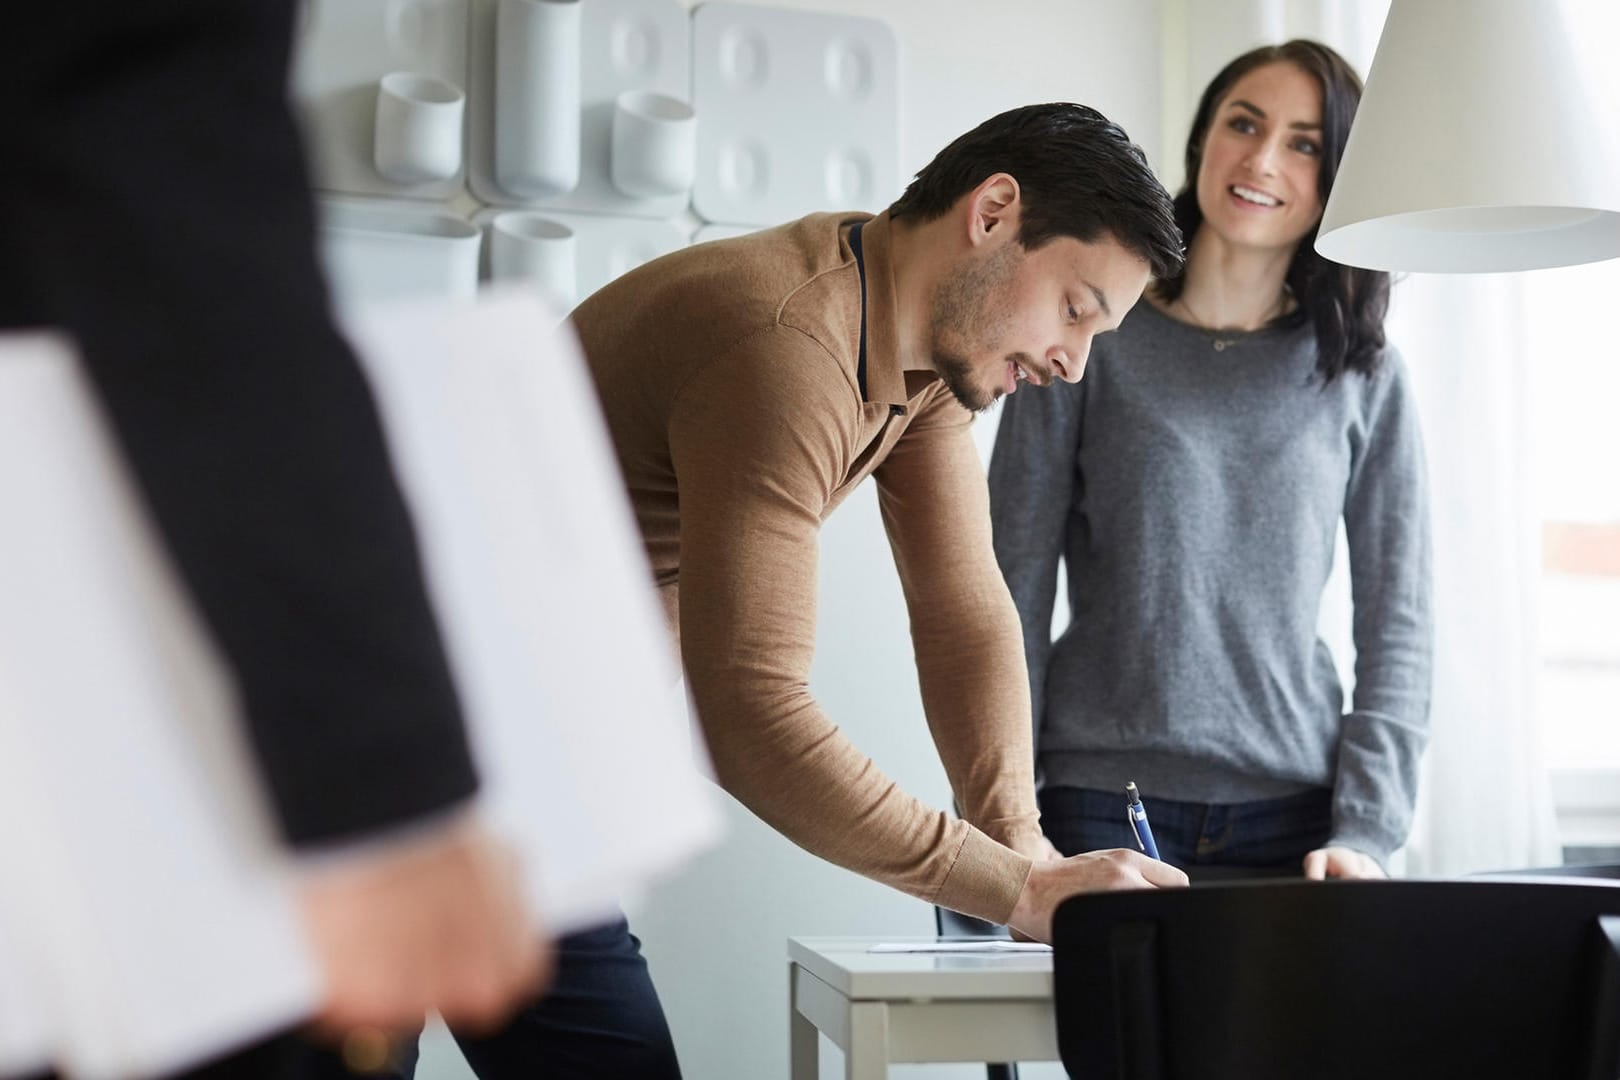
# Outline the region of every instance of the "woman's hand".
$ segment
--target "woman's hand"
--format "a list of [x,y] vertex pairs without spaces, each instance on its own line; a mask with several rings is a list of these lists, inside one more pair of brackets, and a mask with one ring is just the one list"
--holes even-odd
[[1385,879],[1387,875],[1381,865],[1371,856],[1347,847],[1331,846],[1312,851],[1306,855],[1303,861],[1304,877],[1313,880],[1323,880],[1328,878],[1347,879]]

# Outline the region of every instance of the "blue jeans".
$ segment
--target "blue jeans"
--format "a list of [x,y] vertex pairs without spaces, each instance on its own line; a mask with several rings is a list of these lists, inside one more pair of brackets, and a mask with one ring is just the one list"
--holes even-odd
[[[481,1037],[451,1030],[465,1058],[480,1080],[577,1080],[612,1077],[618,1080],[680,1080],[680,1072],[667,1023],[637,940],[622,917],[595,929],[561,937],[557,942],[557,967],[552,986],[540,1000],[520,1010],[503,1029]],[[352,1076],[333,1053],[319,1051],[298,1075],[301,1080],[345,1080]],[[377,1080],[412,1080],[417,1059],[415,1040],[407,1039],[394,1069],[367,1075]]]
[[[1305,854],[1326,844],[1332,828],[1332,791],[1318,789],[1291,796],[1232,804],[1208,804],[1162,799],[1144,791],[1143,799],[1161,858],[1187,872],[1194,881],[1244,876],[1299,876]],[[1048,786],[1039,793],[1043,831],[1064,856],[1105,848],[1138,848],[1127,819],[1124,792]]]

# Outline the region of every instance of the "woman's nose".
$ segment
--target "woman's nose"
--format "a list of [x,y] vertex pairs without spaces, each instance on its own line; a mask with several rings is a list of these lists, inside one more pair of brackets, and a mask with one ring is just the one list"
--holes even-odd
[[1264,140],[1258,145],[1250,156],[1248,163],[1251,170],[1258,176],[1271,176],[1275,171],[1276,156],[1279,149],[1271,140]]

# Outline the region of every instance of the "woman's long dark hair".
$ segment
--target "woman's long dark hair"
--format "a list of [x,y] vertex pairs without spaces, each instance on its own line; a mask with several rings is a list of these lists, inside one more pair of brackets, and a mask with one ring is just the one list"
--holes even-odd
[[[1388,306],[1391,276],[1384,272],[1353,268],[1324,259],[1314,250],[1317,226],[1299,241],[1285,280],[1298,305],[1295,311],[1272,321],[1273,326],[1298,326],[1308,317],[1314,327],[1318,352],[1317,370],[1327,383],[1349,369],[1369,375],[1377,370],[1385,343],[1383,324]],[[1259,47],[1232,60],[1204,90],[1186,145],[1184,186],[1174,199],[1175,218],[1189,246],[1203,219],[1197,200],[1197,185],[1203,145],[1217,107],[1238,80],[1254,69],[1277,62],[1289,62],[1317,80],[1323,92],[1322,141],[1318,190],[1325,206],[1362,92],[1362,81],[1345,59],[1326,45],[1298,38],[1284,44]],[[1185,269],[1180,276],[1163,278],[1155,287],[1165,301],[1175,301],[1185,288]]]

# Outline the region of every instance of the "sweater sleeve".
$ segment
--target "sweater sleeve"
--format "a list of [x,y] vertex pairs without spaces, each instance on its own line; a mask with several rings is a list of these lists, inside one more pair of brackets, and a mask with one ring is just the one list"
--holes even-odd
[[1051,629],[1059,563],[1076,488],[1076,461],[1080,439],[1084,387],[1085,383],[1018,392],[1004,399],[989,474],[989,492],[995,556],[1019,615],[1030,689],[1033,729],[1037,745],[1045,703],[1045,681],[1052,640]]
[[830,721],[808,689],[814,642],[818,532],[831,495],[848,468],[854,438],[847,421],[850,388],[825,377],[827,358],[812,338],[779,326],[759,334],[708,364],[682,388],[670,417],[669,438],[680,498],[679,616],[682,657],[719,783],[760,818],[811,853],[929,902],[1000,922],[1010,916],[1031,864],[969,824],[926,806],[897,786]]
[[389,459],[377,410],[357,361],[332,324],[316,259],[308,181],[284,91],[294,6],[269,0],[224,4],[203,0],[167,0],[84,12],[70,4],[32,8],[5,62],[11,107],[0,126],[8,152],[0,184],[0,327],[54,324],[75,335],[85,367],[169,551],[235,678],[254,750],[284,835],[296,847],[346,840],[443,814],[476,791],[477,782],[449,666],[427,595],[415,535]]
[[1416,797],[1420,759],[1428,736],[1432,658],[1431,555],[1426,469],[1415,404],[1401,358],[1391,349],[1380,372],[1369,381],[1365,425],[1356,437],[1344,511],[1350,555],[1356,682],[1351,710],[1341,720],[1331,842],[1366,852],[1382,861],[1406,841]]
[[905,431],[886,460],[876,470],[883,516],[905,592],[923,701],[930,729],[963,817],[1002,843],[1014,846],[1040,838],[1039,815],[1034,795],[1028,695],[1018,618],[994,559],[984,470],[969,431],[971,417],[942,386]]

